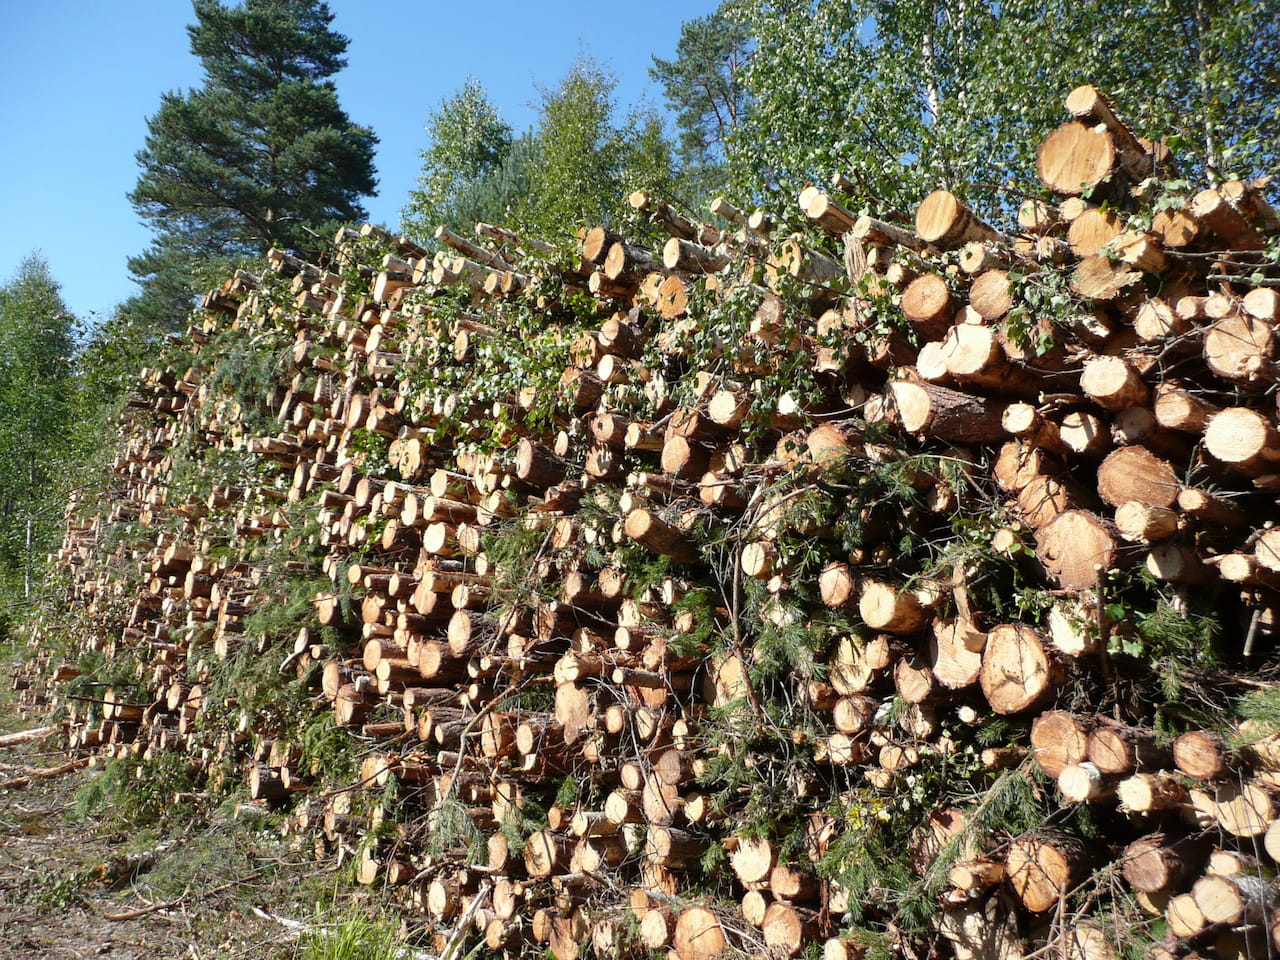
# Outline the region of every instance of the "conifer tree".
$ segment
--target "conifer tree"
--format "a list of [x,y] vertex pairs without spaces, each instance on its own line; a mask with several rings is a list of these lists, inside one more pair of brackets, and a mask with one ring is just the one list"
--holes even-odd
[[192,265],[209,258],[259,254],[273,245],[303,253],[318,246],[317,240],[332,223],[363,217],[360,199],[376,189],[373,156],[376,138],[369,129],[353,124],[341,107],[331,77],[343,67],[347,38],[331,30],[333,15],[320,0],[247,0],[240,6],[227,6],[219,0],[194,0],[195,23],[188,27],[192,52],[200,59],[206,81],[199,89],[164,94],[159,111],[149,120],[145,147],[136,155],[142,171],[130,199],[138,213],[157,230],[153,246],[130,262],[130,269],[143,285],[143,295],[133,308],[156,321],[180,322],[183,316],[171,316],[195,294]]

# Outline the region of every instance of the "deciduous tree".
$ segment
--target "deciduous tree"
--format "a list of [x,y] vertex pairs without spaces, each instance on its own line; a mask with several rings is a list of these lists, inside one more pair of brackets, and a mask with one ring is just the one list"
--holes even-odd
[[411,192],[401,221],[406,232],[422,238],[430,237],[437,226],[444,225],[455,231],[468,231],[477,220],[500,221],[515,195],[502,188],[504,182],[516,183],[508,175],[516,171],[506,168],[520,161],[512,156],[513,138],[511,127],[500,116],[480,82],[471,76],[458,91],[443,99],[427,118],[428,147],[421,154],[423,165],[417,188]]
[[736,182],[744,192],[764,182],[788,194],[839,169],[858,183],[861,199],[874,209],[908,208],[938,185],[964,192],[982,184],[970,199],[980,208],[997,204],[998,187],[1011,180],[1035,190],[1034,146],[1063,119],[1062,99],[1074,87],[1088,82],[1111,94],[1139,133],[1157,138],[1170,133],[1182,170],[1194,179],[1260,175],[1277,170],[1280,155],[1273,132],[1280,103],[1280,27],[1265,3],[1204,0],[1146,0],[1135,5],[1114,0],[1006,0],[1000,4],[967,0],[808,0],[798,3],[769,0],[730,0],[726,13],[746,26],[753,50],[740,77],[753,107],[733,133],[730,152]]
[[76,407],[72,368],[77,322],[67,309],[45,260],[33,255],[24,261],[14,277],[0,289],[0,594],[9,600],[30,595],[40,559],[51,547],[66,491],[58,481],[64,474]]

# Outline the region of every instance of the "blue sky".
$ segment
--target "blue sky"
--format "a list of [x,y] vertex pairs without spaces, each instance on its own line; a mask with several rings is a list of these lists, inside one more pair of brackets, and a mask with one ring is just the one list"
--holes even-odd
[[[0,126],[7,142],[0,152],[0,283],[11,278],[24,258],[35,251],[45,257],[70,309],[83,319],[103,318],[135,289],[126,271],[126,258],[144,249],[150,238],[125,198],[138,177],[134,154],[144,144],[146,118],[157,110],[161,92],[200,85],[199,65],[189,52],[185,26],[194,18],[186,0],[0,0]],[[643,5],[492,1],[474,6],[428,0],[394,5],[355,0],[329,0],[335,29],[350,38],[347,68],[336,77],[341,103],[353,121],[372,127],[380,139],[377,158],[379,195],[365,203],[372,220],[393,225],[418,173],[427,112],[470,74],[480,78],[506,120],[520,131],[532,125],[538,86],[555,86],[579,53],[589,54],[616,74],[618,104],[630,107],[643,99],[663,107],[661,89],[648,79],[651,55],[673,56],[681,22],[713,11],[717,0],[651,0]]]

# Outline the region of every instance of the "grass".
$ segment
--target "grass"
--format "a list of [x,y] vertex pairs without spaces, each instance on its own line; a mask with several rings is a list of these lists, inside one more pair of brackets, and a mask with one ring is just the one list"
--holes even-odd
[[295,960],[393,960],[401,955],[396,925],[389,919],[351,910],[336,920],[328,920],[319,912],[314,920],[317,929],[305,933],[299,942]]

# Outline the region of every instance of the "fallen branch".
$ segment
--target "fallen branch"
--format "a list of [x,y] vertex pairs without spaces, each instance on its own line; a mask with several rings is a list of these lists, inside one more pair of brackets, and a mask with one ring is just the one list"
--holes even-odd
[[[125,921],[139,918],[155,912],[174,908],[181,905],[191,891],[189,886],[181,896],[172,900],[151,904],[143,907],[112,914],[102,914],[103,918],[110,921]],[[200,896],[207,897],[221,893],[237,885],[256,878],[261,872],[233,880],[211,890],[202,892]]]
[[180,905],[186,897],[189,891],[184,891],[183,895],[173,900],[155,903],[144,907],[113,914],[103,914],[103,918],[110,921],[125,921],[139,918],[159,911],[173,908]]
[[55,726],[45,726],[23,731],[0,735],[0,747],[9,747],[42,740],[54,734],[59,729]]
[[88,766],[89,758],[80,758],[56,767],[35,770],[23,776],[6,781],[0,783],[0,790],[28,786],[33,780],[54,778]]

